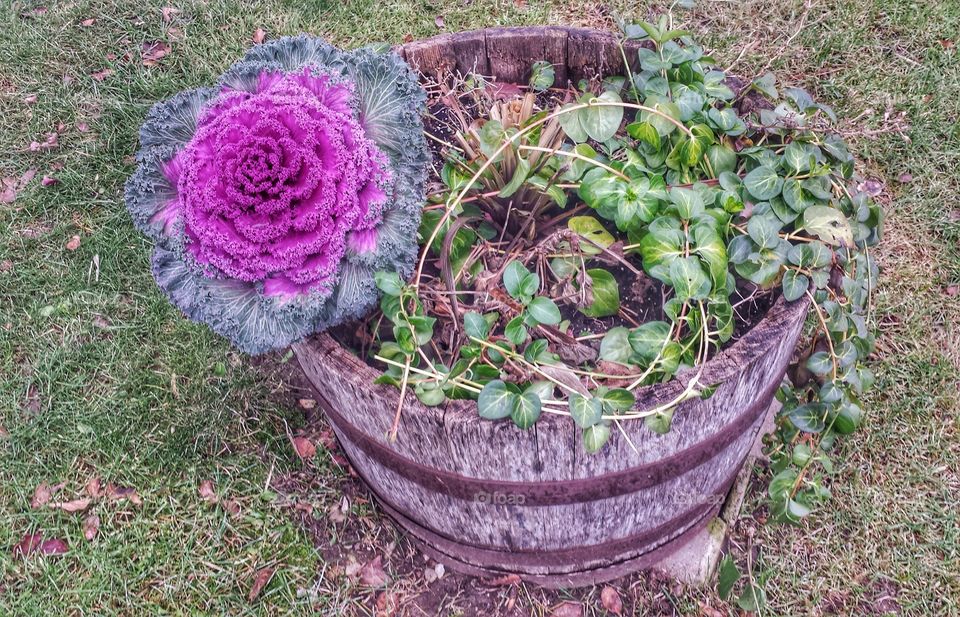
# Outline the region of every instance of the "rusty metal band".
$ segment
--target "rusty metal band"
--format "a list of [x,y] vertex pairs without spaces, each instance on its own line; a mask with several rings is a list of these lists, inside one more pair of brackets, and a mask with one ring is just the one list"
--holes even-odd
[[[532,574],[525,572],[521,574],[523,580],[548,588],[565,588],[594,585],[604,583],[638,571],[651,568],[692,540],[697,533],[708,525],[713,516],[706,516],[678,536],[654,549],[636,556],[620,559],[613,557],[609,560],[592,568],[571,569],[561,573],[550,573],[549,569],[542,569],[548,573]],[[498,567],[480,567],[465,561],[462,555],[453,555],[433,547],[425,540],[418,537],[411,531],[411,537],[423,553],[457,571],[468,575],[482,577],[498,577],[511,572],[502,564]]]
[[[504,550],[464,543],[425,527],[411,518],[389,500],[374,492],[378,502],[388,515],[420,541],[431,556],[469,574],[484,576],[496,575],[517,571],[543,570],[549,574],[523,576],[528,580],[546,584],[588,584],[614,578],[620,574],[651,566],[680,547],[709,522],[722,509],[722,503],[708,502],[684,512],[651,529],[625,537],[597,544],[550,550],[540,549],[522,549]],[[726,497],[743,464],[743,459],[722,482],[719,497]],[[666,541],[638,554],[637,549],[662,539]]]
[[780,383],[774,382],[759,395],[757,399],[732,421],[710,437],[693,446],[662,459],[627,469],[584,479],[535,482],[507,481],[469,477],[445,470],[433,468],[408,458],[369,436],[341,415],[318,390],[318,401],[336,430],[352,444],[373,460],[392,472],[427,489],[455,498],[474,501],[480,495],[509,494],[518,498],[519,506],[563,505],[588,502],[631,493],[663,483],[703,464],[715,457],[752,426],[768,408]]

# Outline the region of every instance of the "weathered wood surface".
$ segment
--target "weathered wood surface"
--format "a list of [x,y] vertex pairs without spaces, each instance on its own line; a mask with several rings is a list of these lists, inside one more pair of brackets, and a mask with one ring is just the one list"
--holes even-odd
[[492,77],[501,82],[525,84],[529,80],[532,64],[543,59],[554,64],[556,87],[565,87],[569,83],[575,84],[582,79],[596,79],[604,76],[624,74],[623,55],[627,56],[632,70],[640,69],[636,51],[642,44],[636,41],[626,41],[622,54],[613,33],[583,29],[562,27],[508,28],[497,28],[440,36],[399,46],[395,49],[414,69],[431,79],[437,79],[451,73],[467,74],[473,73]]
[[[701,384],[720,384],[711,398],[687,401],[677,409],[670,433],[659,436],[637,421],[622,423],[624,435],[615,430],[608,444],[595,456],[585,453],[580,432],[568,418],[547,414],[530,431],[519,430],[510,421],[492,422],[479,419],[474,401],[451,401],[440,407],[424,407],[411,392],[405,399],[396,442],[386,440],[400,397],[397,388],[372,384],[379,373],[323,333],[293,347],[301,365],[320,395],[321,402],[350,460],[388,512],[433,554],[453,567],[473,573],[518,572],[542,584],[563,585],[595,582],[651,564],[686,533],[705,523],[716,510],[744,460],[796,344],[807,310],[807,302],[787,303],[780,299],[757,326],[702,367]],[[485,67],[514,81],[525,82],[531,62],[546,58],[564,65],[556,71],[573,81],[623,69],[615,39],[610,34],[563,28],[495,29],[440,37],[402,46],[401,53],[425,75],[435,78],[444,71]],[[648,409],[673,399],[696,372],[691,370],[671,382],[637,390],[637,409]]]

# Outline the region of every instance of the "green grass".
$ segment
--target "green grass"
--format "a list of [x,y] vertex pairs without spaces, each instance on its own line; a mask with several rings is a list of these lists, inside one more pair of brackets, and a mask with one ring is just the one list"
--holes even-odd
[[[487,26],[550,23],[610,27],[613,12],[647,16],[648,8],[625,2],[475,0],[468,2],[407,1],[107,1],[51,3],[48,12],[24,19],[32,4],[4,2],[0,17],[0,176],[17,178],[33,167],[40,172],[12,203],[0,206],[0,289],[0,559],[0,615],[241,614],[333,613],[348,604],[361,611],[349,588],[326,583],[323,560],[281,500],[265,489],[270,477],[300,468],[287,441],[287,429],[302,421],[277,373],[255,365],[168,305],[148,274],[148,245],[132,228],[122,204],[122,184],[131,170],[137,128],[151,103],[182,89],[208,83],[242,53],[259,26],[271,37],[308,30],[345,47],[435,34],[438,14],[449,31]],[[904,615],[960,615],[958,383],[960,379],[960,299],[945,292],[960,281],[960,65],[957,50],[940,42],[960,40],[960,7],[954,2],[815,2],[795,39],[804,5],[786,0],[740,2],[700,2],[693,11],[676,13],[728,65],[750,44],[734,70],[747,75],[772,60],[772,70],[835,106],[862,162],[861,172],[886,182],[887,229],[879,260],[884,272],[877,313],[884,330],[875,364],[879,384],[867,403],[868,422],[843,448],[832,501],[801,528],[757,527],[762,566],[772,570],[769,614],[868,614],[891,596]],[[97,503],[101,531],[93,543],[82,538],[81,516],[28,506],[35,487],[42,482],[67,482],[61,494],[73,498],[93,476],[138,490],[144,504]],[[69,539],[72,552],[60,559],[13,560],[9,549],[28,531]],[[196,488],[210,478],[221,496],[240,504],[239,517],[203,501]],[[153,68],[140,65],[141,43],[169,40],[173,52]],[[275,565],[278,572],[257,603],[246,599],[255,572]],[[678,605],[695,613],[699,600],[719,605],[709,594],[691,592]],[[32,153],[28,145],[58,131],[59,147]],[[312,496],[322,509],[339,500],[336,491],[316,489]],[[322,465],[319,481],[335,485],[338,473]],[[594,615],[597,595],[576,594]],[[180,10],[167,24],[160,9],[169,3]],[[883,118],[888,113],[900,123],[909,143]],[[58,186],[40,187],[44,173],[59,178]],[[115,72],[101,82],[90,76],[106,67]],[[74,234],[82,241],[75,252],[65,247]],[[896,181],[903,172],[913,175],[910,184]]]

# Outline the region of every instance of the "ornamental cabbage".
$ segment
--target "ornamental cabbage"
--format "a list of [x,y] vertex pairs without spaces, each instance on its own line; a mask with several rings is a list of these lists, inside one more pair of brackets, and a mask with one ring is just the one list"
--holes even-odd
[[190,319],[205,323],[244,351],[255,354],[281,348],[305,336],[366,313],[378,300],[373,272],[387,269],[408,277],[418,251],[416,236],[422,206],[428,156],[419,113],[425,97],[414,74],[398,56],[369,49],[342,52],[313,37],[299,36],[257,46],[222,76],[218,88],[191,89],[153,107],[141,129],[138,168],[125,187],[127,207],[139,229],[156,242],[151,267],[159,286]]

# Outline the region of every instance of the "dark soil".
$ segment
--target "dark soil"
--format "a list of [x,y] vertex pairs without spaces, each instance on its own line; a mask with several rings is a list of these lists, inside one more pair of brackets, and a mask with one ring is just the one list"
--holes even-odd
[[[663,305],[668,296],[663,284],[641,272],[639,276],[622,264],[613,262],[602,264],[617,280],[622,310],[618,315],[602,318],[587,317],[572,304],[559,302],[562,317],[570,322],[569,332],[576,336],[603,333],[617,326],[634,327],[651,320],[665,320]],[[444,94],[433,96],[428,103],[429,112],[425,118],[425,129],[440,140],[451,143],[455,141],[454,128],[463,125],[462,118],[481,117],[491,99],[508,99],[522,92],[517,86],[491,84],[485,89],[486,103],[480,105],[475,96],[463,94],[455,98],[448,86],[442,86]],[[731,301],[736,305],[734,336],[726,345],[732,344],[753,327],[766,313],[777,295],[746,284],[738,289]],[[369,361],[367,352],[372,343],[371,326],[380,316],[376,315],[359,325],[351,324],[333,330],[331,334],[341,343],[357,352],[359,356]],[[437,140],[427,139],[434,159],[428,184],[432,193],[443,187],[438,174],[445,161],[445,146]],[[552,107],[569,98],[567,90],[553,89],[537,94],[536,103],[539,109]],[[544,218],[570,213],[575,204],[570,202],[565,210],[554,207]],[[642,271],[640,260],[634,255],[624,256],[637,271]],[[438,277],[439,273],[430,259],[425,273],[428,277]],[[583,343],[599,351],[600,339],[594,339]],[[736,92],[742,88],[742,84],[730,83]],[[454,353],[440,344],[444,353]],[[747,95],[744,100],[753,100]]]

